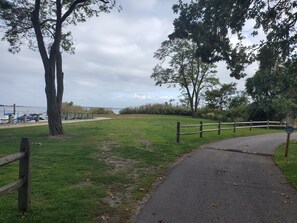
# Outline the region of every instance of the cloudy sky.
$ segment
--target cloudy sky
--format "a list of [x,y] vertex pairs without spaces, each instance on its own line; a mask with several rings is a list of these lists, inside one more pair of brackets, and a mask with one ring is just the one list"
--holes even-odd
[[[155,86],[153,81],[150,77],[153,67],[159,62],[153,58],[153,53],[159,48],[161,44],[173,30],[173,21],[176,16],[172,11],[171,7],[178,0],[120,0],[123,10],[119,13],[115,10],[109,14],[103,14],[98,18],[94,18],[71,29],[74,39],[76,51],[74,55],[63,54],[63,62],[65,77],[64,101],[84,106],[124,108],[123,107],[143,105],[149,103],[162,103],[174,99],[178,99],[179,89]],[[24,47],[20,53],[13,55],[8,52],[8,43],[1,41],[0,46],[1,57],[0,64],[0,104],[8,105],[13,104],[31,106],[46,106],[46,101],[44,90],[44,73],[39,53],[31,51]],[[218,68],[218,76],[222,82],[237,82],[229,77],[224,65],[220,64]],[[242,89],[245,82],[241,80],[237,86]],[[255,69],[253,65],[248,71],[251,76]]]

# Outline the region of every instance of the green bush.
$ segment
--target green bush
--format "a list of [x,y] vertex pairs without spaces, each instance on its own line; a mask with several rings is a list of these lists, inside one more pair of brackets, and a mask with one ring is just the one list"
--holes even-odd
[[86,113],[86,108],[85,110],[82,106],[76,105],[75,106],[73,102],[67,103],[69,102],[63,102],[62,105],[62,113]]
[[89,113],[94,114],[114,114],[114,113],[111,109],[103,108],[91,108],[89,111]]
[[234,107],[234,108],[227,110],[221,110],[205,108],[200,109],[198,115],[202,118],[210,119],[224,122],[237,121],[237,122],[242,121],[249,121],[249,111],[248,107],[243,105],[243,106]]
[[177,106],[167,103],[163,104],[148,104],[136,107],[129,107],[125,108],[120,111],[120,114],[154,114],[173,115],[187,115],[191,116],[191,110],[187,107],[181,106]]

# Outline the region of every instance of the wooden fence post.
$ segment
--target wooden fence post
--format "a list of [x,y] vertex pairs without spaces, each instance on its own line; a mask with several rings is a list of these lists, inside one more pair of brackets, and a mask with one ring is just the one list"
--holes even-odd
[[250,120],[250,131],[252,131],[252,120]]
[[200,121],[200,138],[204,137],[203,136],[203,123],[204,122]]
[[268,125],[270,125],[270,121],[268,119],[267,123],[267,127],[268,131],[270,126]]
[[16,115],[16,104],[13,104],[13,114]]
[[177,128],[176,141],[178,144],[180,141],[180,122],[177,122]]
[[20,152],[24,152],[26,153],[24,157],[20,159],[19,164],[19,179],[23,179],[24,180],[23,185],[19,188],[18,193],[18,208],[19,212],[25,213],[29,211],[30,203],[31,183],[30,162],[30,143],[28,139],[26,138],[22,138],[20,145]]
[[236,122],[234,122],[234,126],[233,133],[237,132],[236,131]]
[[9,114],[9,124],[12,124],[13,122],[12,118],[12,114]]
[[218,135],[220,135],[221,129],[221,122],[219,120],[218,127]]
[[287,159],[288,155],[288,151],[290,140],[290,133],[287,133],[287,137],[285,149],[285,153],[284,157],[286,157]]

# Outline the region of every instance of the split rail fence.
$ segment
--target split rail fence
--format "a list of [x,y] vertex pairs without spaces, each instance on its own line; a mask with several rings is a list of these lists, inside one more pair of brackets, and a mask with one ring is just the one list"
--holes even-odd
[[[222,130],[231,130],[235,133],[237,129],[240,129],[249,128],[251,132],[253,128],[268,128],[266,129],[275,128],[282,128],[287,126],[287,122],[273,121],[268,120],[266,121],[260,121],[238,122],[229,122],[207,123],[203,123],[201,120],[200,124],[188,125],[183,125],[182,126],[180,122],[177,122],[176,141],[179,144],[181,135],[190,135],[199,134],[201,139],[203,137],[203,133],[207,132],[216,131],[218,132],[218,135],[220,135]],[[183,132],[184,129],[188,129],[184,131]]]
[[26,138],[22,138],[20,145],[20,152],[2,157],[0,159],[0,167],[19,160],[19,180],[16,181],[8,184],[4,186],[0,187],[0,196],[9,194],[10,193],[16,190],[18,190],[18,211],[24,213],[28,212],[29,211],[30,203],[31,183],[30,162],[30,144],[28,139]]

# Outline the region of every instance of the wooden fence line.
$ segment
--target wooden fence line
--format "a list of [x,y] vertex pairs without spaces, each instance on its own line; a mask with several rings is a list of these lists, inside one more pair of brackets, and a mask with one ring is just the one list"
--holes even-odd
[[[287,122],[273,121],[268,120],[266,121],[252,121],[252,120],[249,122],[227,122],[207,123],[203,123],[201,120],[200,124],[192,125],[183,125],[182,126],[180,122],[177,122],[176,141],[178,144],[180,141],[180,136],[183,135],[188,135],[199,134],[201,139],[203,137],[203,133],[205,132],[218,131],[218,135],[220,135],[222,130],[233,130],[234,134],[238,128],[239,129],[249,128],[251,132],[253,128],[265,128],[269,129],[272,127],[283,127],[287,126]],[[189,132],[181,132],[182,127],[183,128],[189,128],[187,129],[195,128],[196,130],[197,131]],[[215,126],[215,128],[206,129],[203,127],[207,127],[211,126],[211,127]],[[225,127],[227,126],[232,126],[230,127]]]
[[79,119],[94,119],[94,114],[90,113],[78,113],[64,112],[66,113],[62,113],[62,119],[67,120],[76,119],[74,120]]
[[30,143],[28,139],[26,138],[22,138],[20,145],[20,152],[3,157],[0,158],[0,167],[16,161],[19,160],[19,180],[16,181],[8,184],[4,186],[0,187],[0,196],[9,194],[10,193],[16,190],[18,190],[18,211],[24,213],[28,212],[30,207],[31,182],[30,163]]
[[[62,113],[62,119],[65,120],[69,120],[86,119],[94,119],[94,114],[90,113]],[[14,121],[12,114],[9,114],[8,123],[13,125]],[[26,123],[28,123],[28,117],[25,113],[23,117],[23,122]],[[35,121],[38,122],[40,122],[40,115],[38,114],[37,113]]]

